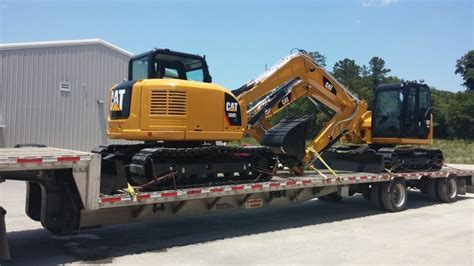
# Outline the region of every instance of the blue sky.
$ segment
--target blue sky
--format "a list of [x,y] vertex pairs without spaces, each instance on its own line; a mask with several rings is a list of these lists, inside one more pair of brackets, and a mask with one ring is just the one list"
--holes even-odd
[[346,57],[353,59],[360,65],[366,64],[373,55],[384,59],[388,68],[392,69],[391,74],[410,80],[423,79],[430,85],[442,89],[454,91],[463,90],[461,77],[454,74],[456,60],[469,50],[474,48],[474,12],[472,0],[443,1],[409,0],[270,1],[189,1],[20,1],[0,0],[0,43],[24,42],[89,38],[101,38],[132,52],[138,53],[158,47],[206,55],[214,81],[230,89],[234,89],[263,72],[266,64],[272,65],[289,53],[292,48],[300,48],[310,51],[319,51],[327,57],[328,68],[332,69],[333,63]]

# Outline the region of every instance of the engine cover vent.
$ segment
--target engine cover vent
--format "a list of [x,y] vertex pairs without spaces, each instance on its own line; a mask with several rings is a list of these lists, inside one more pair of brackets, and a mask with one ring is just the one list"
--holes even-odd
[[181,91],[159,90],[152,90],[150,100],[150,115],[165,115],[182,116],[186,116],[187,112],[187,96],[186,91]]

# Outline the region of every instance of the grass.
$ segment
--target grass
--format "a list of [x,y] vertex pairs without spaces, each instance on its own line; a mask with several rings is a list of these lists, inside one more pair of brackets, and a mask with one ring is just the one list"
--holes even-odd
[[[429,146],[431,148],[438,148],[443,152],[446,163],[463,164],[474,164],[474,140],[453,140],[435,139],[433,145]],[[259,145],[253,138],[246,136],[241,142],[241,144],[246,145]],[[230,145],[239,145],[239,142],[234,142]]]
[[467,164],[474,164],[474,140],[444,140],[436,139],[431,147],[434,148],[438,148],[443,152],[446,163]]

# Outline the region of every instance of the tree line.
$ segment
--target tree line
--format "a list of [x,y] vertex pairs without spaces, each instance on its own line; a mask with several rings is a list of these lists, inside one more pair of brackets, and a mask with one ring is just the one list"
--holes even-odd
[[[474,50],[471,50],[461,57],[457,62],[453,62],[455,73],[461,75],[463,79],[463,85],[466,89],[465,91],[453,92],[431,87],[431,95],[433,104],[434,124],[434,137],[444,139],[474,139]],[[372,57],[366,66],[357,64],[355,60],[347,58],[337,61],[332,68],[331,74],[341,83],[360,98],[366,100],[371,109],[374,97],[373,88],[381,84],[405,82],[404,78],[390,75],[391,69],[387,68],[384,60],[379,57]],[[323,124],[327,119],[308,99],[299,99],[295,104],[290,106],[278,114],[275,118],[275,121],[287,116],[294,117],[298,117],[303,115],[314,114],[311,118],[312,122],[307,136],[313,136],[319,132]],[[310,52],[311,57],[320,65],[327,69],[326,61],[326,57],[318,52]]]

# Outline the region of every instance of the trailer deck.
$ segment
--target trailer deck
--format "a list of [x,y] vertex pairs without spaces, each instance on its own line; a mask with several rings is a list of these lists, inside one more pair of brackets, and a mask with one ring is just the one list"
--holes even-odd
[[[122,223],[155,220],[173,217],[177,215],[190,215],[241,209],[249,209],[307,201],[319,197],[334,195],[338,197],[350,196],[355,193],[370,193],[364,196],[373,197],[371,193],[384,185],[400,182],[413,183],[420,183],[424,180],[437,184],[453,178],[459,181],[455,196],[472,190],[474,171],[443,167],[440,171],[432,172],[388,173],[371,173],[339,171],[335,173],[331,171],[318,169],[318,171],[307,172],[301,176],[292,175],[287,171],[278,171],[270,181],[202,187],[161,191],[140,192],[133,189],[124,189],[112,195],[104,195],[100,193],[100,176],[101,158],[99,154],[52,148],[26,148],[0,149],[0,183],[8,179],[24,180],[30,182],[47,182],[48,173],[69,169],[78,192],[83,208],[77,210],[76,227],[68,227],[68,220],[63,220],[67,230],[71,230]],[[39,213],[30,213],[36,209],[30,209],[29,218],[40,221]],[[0,228],[0,242],[6,242],[5,228]],[[9,258],[7,250],[0,250],[0,258]],[[4,218],[4,214],[0,212],[0,225]],[[63,179],[62,175],[53,176],[54,178]],[[436,195],[431,193],[430,197],[435,199]],[[53,230],[62,231],[50,226]],[[69,191],[63,191],[68,195]],[[69,217],[63,213],[63,217]],[[49,222],[56,220],[45,220]],[[40,198],[44,200],[46,196]]]
[[280,172],[268,182],[204,187],[153,192],[142,192],[135,195],[131,195],[127,193],[114,195],[101,196],[99,204],[100,208],[108,208],[139,205],[144,204],[152,204],[206,198],[240,195],[254,193],[277,191],[295,189],[318,188],[330,186],[339,186],[388,181],[397,177],[402,177],[406,180],[416,180],[423,177],[440,178],[451,176],[472,176],[472,171],[455,170],[445,167],[441,171],[433,172],[400,173],[388,174],[359,173],[349,172],[338,172],[337,176],[333,176],[327,171],[321,171],[325,176],[320,175],[315,172],[308,172],[302,176],[298,176],[292,175],[287,172]]
[[[83,189],[79,188],[82,194],[90,194],[84,201],[87,209],[97,209],[112,208],[141,205],[220,197],[286,190],[298,190],[312,188],[319,188],[331,186],[341,186],[388,181],[401,176],[406,180],[417,180],[423,177],[436,178],[442,178],[450,176],[456,176],[473,177],[474,171],[455,169],[447,167],[435,172],[385,173],[380,174],[357,172],[338,171],[335,176],[326,170],[320,170],[321,175],[313,171],[307,172],[302,176],[291,175],[286,171],[280,171],[269,182],[263,182],[218,186],[201,187],[185,189],[170,190],[154,192],[122,193],[111,195],[100,195],[99,190],[100,180],[100,159],[97,154],[48,147],[42,148],[29,147],[25,148],[11,148],[1,149],[0,156],[0,171],[28,171],[72,168],[79,187],[84,184]],[[90,181],[97,180],[88,185],[81,178]]]

